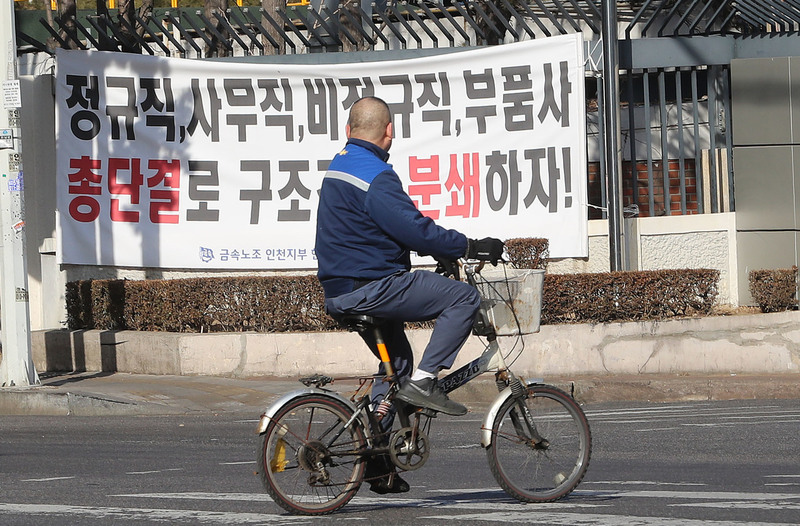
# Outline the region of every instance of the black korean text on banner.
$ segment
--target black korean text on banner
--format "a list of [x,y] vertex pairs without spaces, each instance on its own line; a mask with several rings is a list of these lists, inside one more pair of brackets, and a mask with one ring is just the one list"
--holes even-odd
[[[484,192],[491,210],[513,216],[538,204],[552,214],[559,211],[559,181],[563,178],[565,191],[563,207],[572,207],[570,147],[564,148],[559,154],[554,147],[519,151],[494,151],[482,159],[477,152],[449,155],[449,163],[443,163],[438,155],[427,158],[410,157],[408,192],[423,214],[434,219],[442,217],[479,217],[480,194]],[[558,122],[561,127],[569,127],[569,98],[572,88],[568,75],[568,65],[565,61],[558,64],[560,75],[557,90],[554,84],[553,63],[543,63],[539,79],[543,96],[537,105],[534,94],[534,83],[531,67],[526,65],[501,68],[499,77],[489,68],[479,71],[464,70],[463,74],[466,98],[471,101],[494,101],[500,91],[503,103],[503,127],[508,132],[529,132],[549,118]],[[486,134],[497,113],[495,104],[467,106],[465,116],[475,119],[478,134]],[[424,84],[422,102],[437,101],[432,94],[433,75],[417,77]],[[433,196],[449,195],[449,202],[443,210],[431,207]],[[448,86],[445,99],[449,99],[449,83],[442,81],[442,86]],[[456,121],[456,133],[460,134],[460,121]],[[441,133],[446,136],[448,127],[444,126]],[[449,122],[449,111],[443,122]],[[464,156],[459,165],[459,155]]]
[[[275,268],[314,267],[313,238],[319,185],[330,161],[345,143],[344,130],[349,110],[359,97],[375,95],[385,99],[392,113],[395,135],[390,159],[412,199],[424,214],[471,235],[549,236],[553,257],[585,254],[585,150],[585,130],[580,37],[575,35],[438,57],[381,62],[380,69],[369,63],[303,66],[208,63],[139,56],[117,61],[112,54],[86,52],[58,53],[58,152],[60,229],[65,262],[201,268]],[[141,244],[141,250],[124,249]]]

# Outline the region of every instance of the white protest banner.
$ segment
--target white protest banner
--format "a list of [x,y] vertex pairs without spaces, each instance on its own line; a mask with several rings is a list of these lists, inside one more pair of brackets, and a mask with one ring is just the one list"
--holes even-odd
[[59,252],[62,263],[188,269],[268,269],[317,267],[313,251],[318,191],[328,162],[345,143],[344,129],[351,104],[360,96],[375,95],[387,101],[392,109],[396,135],[390,160],[419,209],[442,225],[474,237],[547,237],[552,258],[587,256],[586,155],[583,50],[581,35],[562,36],[436,56],[404,60],[330,65],[282,65],[175,59],[117,53],[57,51],[57,155]]

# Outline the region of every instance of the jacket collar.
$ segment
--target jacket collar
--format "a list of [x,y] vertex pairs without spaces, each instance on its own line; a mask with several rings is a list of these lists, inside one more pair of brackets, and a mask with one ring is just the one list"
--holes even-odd
[[352,138],[348,140],[347,144],[352,144],[364,148],[368,150],[374,154],[380,159],[385,162],[387,162],[389,158],[389,153],[385,150],[374,144],[368,141],[356,138]]

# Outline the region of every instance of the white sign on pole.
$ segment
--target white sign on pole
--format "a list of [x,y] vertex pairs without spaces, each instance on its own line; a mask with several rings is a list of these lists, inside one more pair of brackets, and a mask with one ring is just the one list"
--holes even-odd
[[311,66],[196,61],[100,52],[64,51],[57,52],[58,200],[61,261],[72,264],[205,269],[316,268],[313,250],[318,190],[328,163],[345,142],[344,128],[351,104],[361,96],[374,95],[385,99],[392,109],[396,135],[390,160],[419,209],[444,226],[457,229],[470,237],[547,237],[552,257],[587,256],[586,159],[583,47],[580,34],[552,38],[436,56],[394,61]]
[[4,108],[9,109],[20,108],[22,104],[21,101],[21,89],[19,80],[12,80],[2,82],[3,98],[3,104]]

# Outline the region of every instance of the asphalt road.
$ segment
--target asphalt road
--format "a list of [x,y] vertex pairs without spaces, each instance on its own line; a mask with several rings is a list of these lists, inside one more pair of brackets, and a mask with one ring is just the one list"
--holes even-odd
[[496,485],[478,442],[479,414],[437,420],[431,434],[433,449],[428,463],[421,470],[405,475],[413,490],[401,496],[377,496],[364,488],[342,511],[323,519],[288,516],[267,497],[254,473],[257,442],[254,416],[231,413],[184,416],[114,417],[0,417],[0,524],[9,525],[268,524],[336,524],[357,520],[361,524],[440,524],[454,520],[461,524],[620,525],[771,524],[798,524],[800,515],[800,400],[755,400],[747,401],[656,404],[642,403],[599,404],[586,407],[594,437],[594,451],[587,476],[572,497],[547,505],[523,505],[507,497]]

